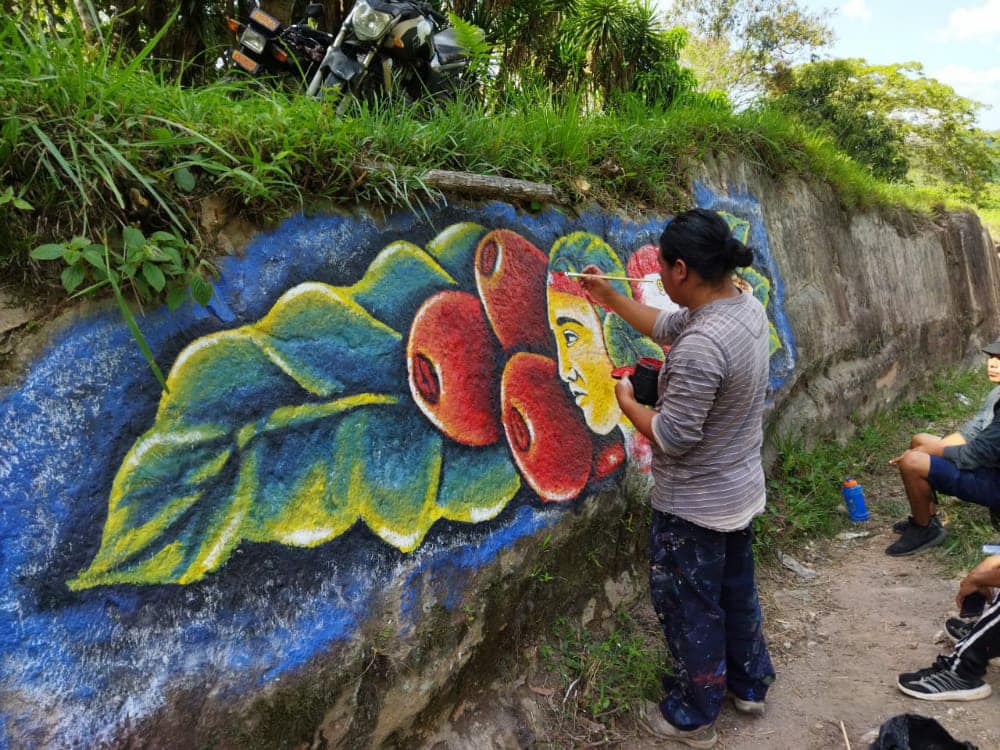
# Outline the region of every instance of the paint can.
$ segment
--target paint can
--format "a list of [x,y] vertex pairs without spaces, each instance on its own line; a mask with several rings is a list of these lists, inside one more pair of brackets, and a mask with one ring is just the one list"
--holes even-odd
[[658,377],[663,361],[649,357],[643,357],[637,361],[633,373],[630,378],[636,400],[643,405],[654,406],[658,397]]

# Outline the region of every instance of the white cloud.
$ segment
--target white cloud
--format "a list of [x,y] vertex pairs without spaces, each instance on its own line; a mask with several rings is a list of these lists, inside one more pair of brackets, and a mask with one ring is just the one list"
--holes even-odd
[[991,109],[979,112],[980,126],[990,130],[1000,128],[1000,67],[984,68],[974,68],[967,66],[951,64],[927,73],[931,77],[950,85],[958,94],[990,106]]
[[995,37],[1000,37],[1000,0],[987,0],[980,6],[957,8],[950,13],[948,24],[943,32],[943,36],[948,39],[991,39]]
[[841,9],[845,17],[866,21],[871,19],[871,12],[867,5],[866,0],[848,0]]

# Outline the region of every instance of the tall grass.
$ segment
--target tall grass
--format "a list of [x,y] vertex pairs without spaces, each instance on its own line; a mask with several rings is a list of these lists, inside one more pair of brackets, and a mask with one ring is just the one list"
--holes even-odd
[[[30,22],[7,18],[0,21],[0,106],[0,192],[11,186],[35,211],[0,203],[0,264],[10,276],[37,277],[40,267],[27,257],[31,246],[80,234],[112,237],[129,223],[148,232],[163,229],[186,236],[200,252],[213,253],[198,237],[198,200],[212,193],[251,217],[265,222],[312,203],[372,202],[413,208],[437,197],[420,180],[424,169],[440,168],[509,176],[553,183],[571,200],[599,200],[671,211],[683,205],[692,168],[701,156],[718,151],[739,154],[769,173],[813,175],[834,185],[846,206],[890,205],[901,201],[924,211],[934,204],[925,195],[879,184],[828,142],[771,111],[735,113],[695,96],[664,110],[626,100],[609,112],[587,111],[580,99],[543,90],[510,93],[496,107],[465,100],[438,106],[410,106],[391,101],[353,108],[346,117],[335,117],[331,106],[250,82],[189,89],[148,71],[144,63],[156,39],[136,58],[124,60],[87,41],[77,24],[53,33]],[[54,282],[58,268],[42,276]]]

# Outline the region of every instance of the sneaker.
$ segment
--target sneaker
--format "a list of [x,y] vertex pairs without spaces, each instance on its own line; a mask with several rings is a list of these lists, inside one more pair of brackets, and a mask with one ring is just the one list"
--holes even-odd
[[893,523],[892,527],[892,531],[897,534],[901,534],[905,532],[907,528],[911,526],[913,521],[912,516],[908,516],[907,519],[897,521]]
[[931,522],[926,526],[919,526],[913,523],[901,534],[900,538],[885,550],[886,554],[893,556],[906,556],[918,554],[939,544],[946,538],[947,531],[939,522],[935,523],[932,516]]
[[990,685],[978,678],[963,678],[951,669],[952,660],[948,657],[939,657],[933,666],[913,673],[900,674],[897,681],[897,686],[903,693],[919,699],[933,701],[944,701],[949,700],[968,701],[988,698],[992,692]]
[[750,715],[762,715],[765,711],[765,700],[755,701],[741,698],[734,693],[730,691],[729,694],[733,702],[735,708],[738,712]]
[[956,642],[965,638],[975,625],[975,621],[968,621],[954,617],[946,619],[945,626],[945,630],[951,639]]
[[[892,526],[892,531],[897,534],[901,534],[905,532],[907,528],[914,525],[912,516],[908,516],[907,519],[894,522]],[[938,515],[934,513],[931,517],[930,522],[939,526],[942,525]]]
[[709,725],[692,730],[682,730],[669,723],[663,716],[658,705],[647,700],[642,717],[642,722],[650,733],[659,738],[675,741],[693,748],[708,750],[715,747],[719,737],[713,726]]

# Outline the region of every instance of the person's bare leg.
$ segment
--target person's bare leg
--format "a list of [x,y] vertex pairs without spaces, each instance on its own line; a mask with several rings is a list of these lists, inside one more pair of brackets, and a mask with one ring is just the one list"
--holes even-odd
[[943,437],[927,433],[917,433],[911,437],[909,447],[910,449],[921,450],[926,446],[928,446],[936,444],[943,440]]
[[898,461],[898,465],[914,523],[921,526],[927,526],[936,507],[934,491],[927,479],[930,467],[930,456],[926,453],[916,450],[906,452]]

